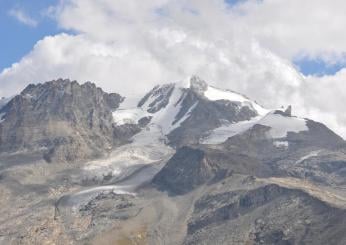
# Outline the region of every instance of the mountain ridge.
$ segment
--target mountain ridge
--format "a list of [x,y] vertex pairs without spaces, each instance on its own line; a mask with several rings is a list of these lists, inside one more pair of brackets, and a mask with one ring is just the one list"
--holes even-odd
[[22,243],[27,244],[44,243],[89,244],[142,244],[291,244],[344,244],[346,240],[345,230],[346,204],[346,148],[344,140],[322,123],[294,116],[291,106],[286,109],[268,110],[246,97],[236,92],[213,87],[197,76],[192,76],[179,82],[156,86],[131,105],[119,94],[106,92],[89,82],[81,85],[74,81],[60,79],[38,85],[30,85],[0,108],[0,193],[3,197],[0,201],[0,244]]
[[[101,156],[102,149],[107,149],[113,144],[110,131],[113,131],[112,126],[111,110],[115,109],[123,99],[119,94],[107,94],[90,82],[80,85],[75,81],[65,80],[61,79],[41,84],[32,84],[27,86],[21,93],[10,100],[0,111],[3,117],[0,127],[0,151],[5,152],[44,150],[44,158],[51,162],[54,159],[71,161]],[[72,151],[68,148],[74,148]]]

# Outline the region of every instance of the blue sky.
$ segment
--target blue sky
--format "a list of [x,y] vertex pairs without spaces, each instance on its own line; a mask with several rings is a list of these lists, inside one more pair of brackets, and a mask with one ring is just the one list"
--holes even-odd
[[346,64],[342,63],[328,64],[321,59],[315,59],[304,58],[296,60],[295,59],[294,63],[297,67],[299,71],[303,73],[305,75],[313,75],[318,76],[329,75],[333,75],[346,66],[344,65]]
[[243,1],[246,1],[244,0],[225,0],[225,2],[231,5],[233,5]]
[[[0,0],[0,70],[1,70],[20,60],[24,55],[31,51],[37,41],[48,35],[53,35],[59,32],[56,23],[50,18],[44,15],[44,11],[50,6],[55,4],[58,0]],[[11,16],[11,11],[20,11],[24,13],[28,16],[35,22],[36,26],[25,24],[21,22],[12,15]]]

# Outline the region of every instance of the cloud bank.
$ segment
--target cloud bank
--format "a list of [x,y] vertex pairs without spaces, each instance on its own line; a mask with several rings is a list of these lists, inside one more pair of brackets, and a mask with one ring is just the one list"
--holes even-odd
[[322,0],[291,1],[275,0],[254,1],[254,0],[242,1],[232,6],[221,0],[148,0],[144,1],[126,0],[67,0],[49,9],[61,28],[74,34],[62,34],[47,37],[37,43],[32,51],[11,67],[0,73],[0,96],[7,96],[16,93],[29,83],[46,81],[60,77],[75,79],[79,81],[93,81],[106,90],[118,92],[125,95],[141,94],[156,84],[178,81],[192,74],[197,74],[216,86],[235,90],[245,94],[269,108],[292,104],[296,114],[324,122],[339,133],[346,137],[346,118],[343,114],[342,101],[346,101],[346,91],[343,82],[346,77],[346,70],[342,70],[335,75],[319,77],[301,75],[294,67],[292,60],[299,57],[319,58],[330,64],[343,61],[346,48],[346,34],[343,34],[343,23],[346,23],[346,17],[341,10],[346,8],[344,1],[334,1],[328,4]]

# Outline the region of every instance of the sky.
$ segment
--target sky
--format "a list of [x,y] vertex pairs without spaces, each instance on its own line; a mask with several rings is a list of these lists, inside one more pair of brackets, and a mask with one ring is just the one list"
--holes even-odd
[[1,57],[0,62],[0,70],[1,70],[10,66],[14,63],[19,61],[22,57],[31,51],[36,42],[48,35],[58,34],[59,30],[56,22],[44,14],[51,5],[57,4],[57,0],[34,0],[32,1],[0,0],[0,53]]
[[140,94],[157,84],[177,81],[191,75],[198,75],[213,85],[242,92],[268,108],[275,108],[292,104],[294,113],[298,116],[311,118],[324,123],[341,135],[346,138],[346,115],[343,108],[343,103],[346,99],[346,36],[345,28],[346,18],[344,11],[346,4],[344,0],[204,0],[54,0],[0,0],[0,96],[11,96],[21,91],[26,85],[61,78],[75,79],[81,82],[92,81],[107,91],[117,92],[126,96]]

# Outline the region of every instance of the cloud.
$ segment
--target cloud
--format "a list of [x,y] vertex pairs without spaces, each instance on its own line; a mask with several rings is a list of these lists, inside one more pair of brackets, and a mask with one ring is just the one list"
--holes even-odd
[[36,27],[38,25],[38,21],[37,21],[25,13],[24,10],[23,10],[19,8],[14,8],[9,11],[8,14],[13,17],[18,21],[21,23],[31,27]]
[[262,1],[250,0],[237,5],[234,9],[239,13],[236,17],[236,23],[242,26],[252,33],[261,44],[278,54],[289,59],[299,56],[306,56],[310,58],[321,58],[330,63],[334,63],[340,61],[345,61],[346,41],[346,35],[344,31],[344,23],[346,23],[346,16],[343,11],[346,7],[346,2],[342,0],[324,1],[326,0],[289,0],[266,0]]
[[304,99],[305,105],[302,112],[309,116],[311,118],[326,123],[329,127],[333,129],[343,136],[346,137],[346,115],[344,112],[344,107],[343,102],[345,101],[346,97],[345,80],[346,82],[346,70],[345,68],[340,71],[334,75],[327,75],[322,77],[308,76],[305,84],[301,91],[301,95]]
[[[0,74],[0,96],[10,95],[18,92],[29,83],[46,81],[60,77],[75,79],[82,82],[90,79],[106,90],[120,93],[124,95],[142,94],[157,84],[180,80],[192,74],[197,74],[216,86],[235,90],[244,93],[269,108],[292,104],[296,114],[324,122],[346,137],[346,119],[342,114],[342,106],[339,101],[346,101],[344,85],[346,71],[341,71],[334,76],[315,77],[311,76],[305,77],[295,69],[292,60],[298,56],[318,57],[330,63],[342,60],[346,42],[339,41],[346,38],[340,30],[344,16],[339,10],[343,2],[336,0],[334,5],[321,0],[308,1],[310,5],[294,0],[286,1],[276,0],[254,1],[256,0],[241,1],[235,5],[230,5],[222,0],[149,0],[145,1],[125,0],[67,0],[50,9],[50,13],[55,16],[59,25],[64,29],[77,34],[62,34],[47,37],[37,43],[31,52],[21,60]],[[331,30],[327,28],[329,20],[333,23]],[[319,25],[321,33],[316,30]]]

